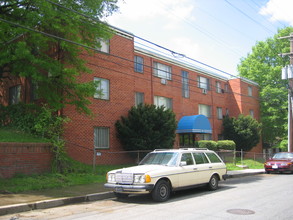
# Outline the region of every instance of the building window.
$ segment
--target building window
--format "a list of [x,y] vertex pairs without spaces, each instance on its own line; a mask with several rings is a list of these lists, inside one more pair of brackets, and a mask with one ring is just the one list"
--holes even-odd
[[220,82],[216,82],[216,92],[218,93],[222,93],[221,84]]
[[108,45],[110,45],[110,41],[108,40],[102,39],[98,39],[97,42],[98,42],[98,46],[96,48],[100,51],[105,53],[109,53],[110,46]]
[[252,96],[252,87],[250,86],[248,86],[248,96]]
[[186,71],[182,71],[182,96],[185,98],[189,98],[189,83],[188,72]]
[[225,92],[229,92],[229,88],[228,84],[225,84]]
[[224,115],[229,116],[229,110],[230,109],[226,108],[226,114]]
[[199,76],[197,77],[198,83],[198,87],[200,88],[209,90],[210,89],[210,85],[208,84],[210,84],[209,79],[204,77]]
[[138,106],[140,104],[144,104],[144,93],[138,92],[136,92],[135,95],[135,105]]
[[20,102],[21,86],[22,85],[19,85],[11,87],[9,89],[9,105],[18,104]]
[[154,104],[159,107],[162,106],[163,106],[167,109],[172,109],[172,99],[164,97],[159,96],[155,96],[154,99]]
[[134,59],[134,71],[136,72],[143,73],[144,69],[144,61],[143,57],[137,56],[135,56]]
[[220,121],[221,120],[223,119],[223,115],[222,108],[221,107],[217,107],[217,117]]
[[165,79],[170,80],[172,79],[171,68],[171,66],[169,66],[156,62],[154,62],[154,75],[161,78]]
[[109,128],[107,127],[95,127],[94,130],[94,147],[100,149],[108,149],[109,147]]
[[197,105],[199,106],[199,114],[204,115],[209,118],[211,117],[211,106],[202,104]]
[[200,141],[201,140],[212,140],[212,135],[210,134],[199,134]]
[[250,115],[253,119],[254,117],[254,110],[250,109],[249,112]]
[[94,81],[98,81],[99,82],[96,88],[96,92],[94,96],[94,98],[100,99],[109,100],[109,80],[95,77],[94,80]]
[[30,100],[33,101],[38,99],[38,91],[39,87],[38,82],[31,80],[30,83],[31,81],[30,85],[31,83],[30,96]]

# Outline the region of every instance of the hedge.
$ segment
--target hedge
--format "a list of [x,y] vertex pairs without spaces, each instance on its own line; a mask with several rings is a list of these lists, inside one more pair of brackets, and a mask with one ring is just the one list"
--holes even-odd
[[216,151],[219,150],[235,150],[236,145],[234,141],[228,140],[221,140],[217,142],[215,141],[206,140],[202,140],[197,142],[197,146],[200,148],[207,148],[207,149]]

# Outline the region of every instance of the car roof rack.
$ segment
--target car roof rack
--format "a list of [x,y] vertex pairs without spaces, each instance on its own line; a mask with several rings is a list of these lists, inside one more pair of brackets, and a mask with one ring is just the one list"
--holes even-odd
[[185,150],[210,150],[207,148],[180,148],[178,149]]

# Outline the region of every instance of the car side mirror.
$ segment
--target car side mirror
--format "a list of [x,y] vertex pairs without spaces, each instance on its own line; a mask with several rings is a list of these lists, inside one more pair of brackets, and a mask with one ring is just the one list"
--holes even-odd
[[187,164],[187,162],[185,161],[181,161],[180,164],[180,166],[186,166]]

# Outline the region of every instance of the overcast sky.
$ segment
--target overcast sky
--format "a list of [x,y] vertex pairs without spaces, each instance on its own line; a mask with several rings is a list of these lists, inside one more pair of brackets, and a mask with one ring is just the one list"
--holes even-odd
[[293,0],[124,0],[120,0],[119,4],[120,10],[112,16],[107,19],[107,23],[132,33],[137,36],[167,48],[171,50],[185,55],[193,59],[234,75],[238,75],[237,66],[243,56],[245,58],[257,41],[263,41],[277,33],[277,29],[289,26],[293,26]]

